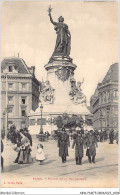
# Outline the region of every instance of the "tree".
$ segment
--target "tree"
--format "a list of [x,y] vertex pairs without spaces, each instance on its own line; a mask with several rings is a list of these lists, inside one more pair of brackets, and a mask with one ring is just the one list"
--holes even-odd
[[62,118],[62,122],[64,127],[69,128],[69,124],[70,118],[68,114],[67,113],[63,113]]
[[82,128],[84,123],[83,117],[82,116],[78,116],[77,120],[76,121],[76,126]]
[[54,119],[54,124],[56,124],[58,128],[62,128],[64,125],[64,127],[69,129],[78,127],[82,128],[84,123],[83,117],[78,115],[73,114],[71,117],[66,113],[63,113],[62,116],[58,116],[55,118]]

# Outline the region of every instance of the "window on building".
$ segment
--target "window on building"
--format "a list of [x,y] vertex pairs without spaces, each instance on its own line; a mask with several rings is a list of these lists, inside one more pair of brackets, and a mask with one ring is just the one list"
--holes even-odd
[[26,116],[26,108],[22,108],[21,110],[21,114],[22,116]]
[[104,92],[102,93],[103,99],[103,104],[105,101],[105,93]]
[[22,89],[25,89],[26,88],[26,84],[24,83],[22,83]]
[[9,122],[7,123],[12,125],[14,123],[11,121],[7,121]]
[[12,103],[13,97],[11,96],[8,97],[8,102],[9,104]]
[[26,123],[25,121],[21,121],[21,128],[24,128]]
[[101,93],[101,105],[103,102],[103,93]]
[[21,98],[22,104],[25,104],[26,102],[26,98],[24,97]]
[[10,89],[10,91],[13,87],[13,83],[8,83],[8,89]]
[[116,115],[117,117],[118,113],[118,108],[114,107],[114,115]]
[[21,124],[25,124],[26,122],[25,121],[21,121]]
[[13,111],[13,107],[8,107],[8,113],[10,113],[10,115]]
[[108,91],[107,97],[108,95],[108,100],[110,100],[110,91]]
[[12,72],[13,69],[12,66],[9,66],[9,72]]
[[113,97],[118,98],[118,90],[114,90],[113,93]]
[[106,102],[106,91],[104,94],[104,102]]

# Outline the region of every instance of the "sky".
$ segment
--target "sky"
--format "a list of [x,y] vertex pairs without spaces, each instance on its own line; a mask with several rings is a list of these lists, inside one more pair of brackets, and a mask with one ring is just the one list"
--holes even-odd
[[53,26],[50,22],[47,11],[50,4],[53,7],[52,14],[54,21],[57,21],[59,16],[64,16],[64,21],[68,26],[71,33],[71,50],[70,57],[73,58],[73,63],[77,65],[77,69],[75,71],[75,77],[76,81],[82,81],[84,77],[84,82],[82,86],[83,93],[86,95],[88,104],[89,105],[91,95],[93,95],[98,83],[101,82],[108,70],[111,64],[118,62],[118,2],[97,2],[73,1],[69,2],[61,1],[7,1],[2,3],[1,8],[1,58],[8,57],[17,56],[19,52],[20,58],[24,59],[24,60],[28,66],[36,66],[36,76],[38,80],[46,80],[46,70],[44,69],[44,65],[47,64],[54,50],[56,39],[56,33]]

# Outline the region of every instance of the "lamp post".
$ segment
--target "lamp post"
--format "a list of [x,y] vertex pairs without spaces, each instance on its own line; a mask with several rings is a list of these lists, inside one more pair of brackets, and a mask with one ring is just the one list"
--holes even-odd
[[28,117],[26,113],[25,114],[24,116],[25,120],[25,128],[28,128]]
[[43,133],[42,121],[42,117],[43,107],[42,102],[40,106],[41,118],[41,125],[40,130],[40,134],[44,134]]
[[100,110],[100,125],[102,131],[102,117],[103,117],[101,109]]

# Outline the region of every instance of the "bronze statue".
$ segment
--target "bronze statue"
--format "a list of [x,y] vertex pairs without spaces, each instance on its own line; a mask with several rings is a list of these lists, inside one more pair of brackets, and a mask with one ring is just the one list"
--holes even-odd
[[58,22],[54,22],[51,15],[52,10],[51,5],[48,10],[48,14],[50,18],[51,23],[54,25],[54,29],[56,30],[57,37],[56,42],[55,49],[53,53],[53,56],[60,56],[60,55],[64,56],[68,56],[70,55],[71,43],[71,35],[69,29],[68,31],[68,27],[64,22],[63,24],[64,20],[64,19],[61,15],[58,19]]

